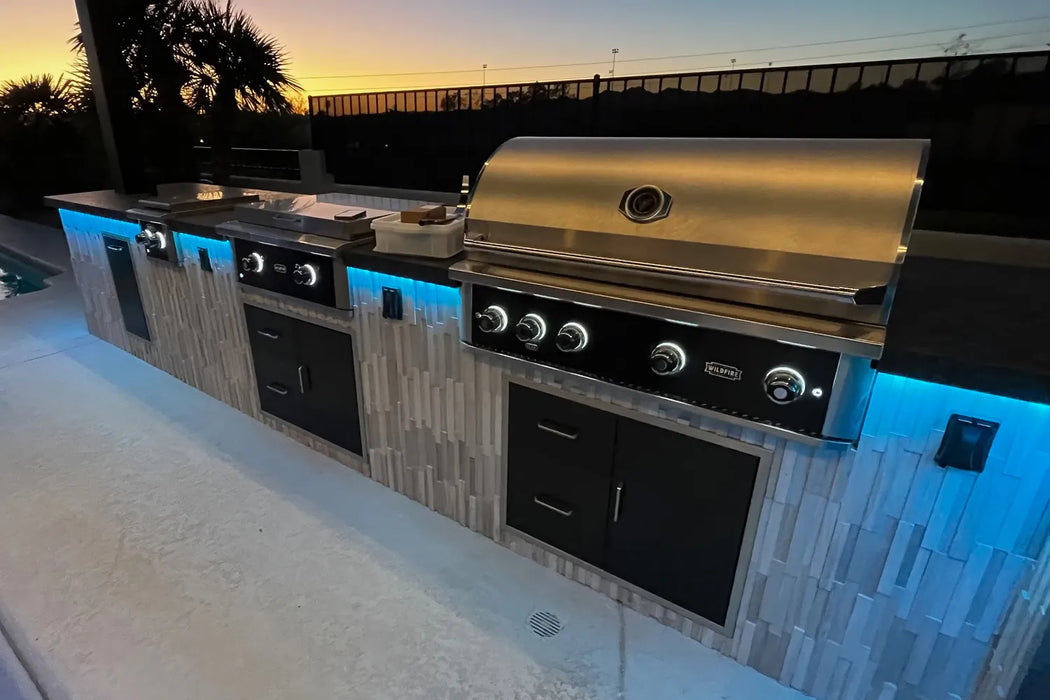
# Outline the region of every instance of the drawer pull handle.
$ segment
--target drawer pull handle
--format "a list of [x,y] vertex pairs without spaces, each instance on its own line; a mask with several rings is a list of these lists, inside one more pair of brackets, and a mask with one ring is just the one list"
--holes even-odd
[[257,331],[258,334],[264,337],[272,340],[276,340],[281,337],[280,333],[267,329],[262,329]]
[[281,396],[285,396],[289,393],[287,388],[282,385],[278,383],[272,383],[265,386],[268,390]]
[[533,501],[537,504],[554,512],[565,517],[569,517],[573,514],[573,510],[559,507],[544,500],[539,496],[534,496]]
[[298,365],[298,376],[300,391],[301,394],[305,394],[309,386],[309,379],[308,368],[302,365]]
[[543,418],[537,423],[537,427],[541,430],[569,440],[575,440],[578,436],[578,431],[574,429]]
[[613,522],[615,523],[619,521],[622,495],[624,485],[622,481],[616,485],[613,515]]
[[124,252],[125,249],[123,247],[111,245],[106,245],[107,249],[112,251],[119,252]]

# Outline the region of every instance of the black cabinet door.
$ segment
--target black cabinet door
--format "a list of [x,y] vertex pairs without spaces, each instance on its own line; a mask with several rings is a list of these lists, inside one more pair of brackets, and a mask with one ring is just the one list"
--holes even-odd
[[725,624],[741,546],[759,466],[758,457],[622,417],[618,423],[605,568],[613,574],[718,624]]
[[301,321],[294,321],[296,338],[299,351],[296,371],[303,394],[303,427],[316,435],[361,456],[362,448],[353,347],[351,335]]
[[103,235],[106,251],[124,324],[127,331],[149,341],[150,336],[139,288],[132,261],[129,242],[123,239]]
[[616,417],[603,411],[511,383],[509,389],[507,464],[507,524],[596,566],[601,566],[604,548]]

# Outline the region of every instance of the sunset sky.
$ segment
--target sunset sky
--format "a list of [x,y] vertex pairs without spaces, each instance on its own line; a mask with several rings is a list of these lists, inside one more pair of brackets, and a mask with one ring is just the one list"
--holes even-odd
[[[937,54],[957,34],[966,32],[975,52],[1045,47],[1050,40],[1050,9],[1045,0],[868,0],[859,3],[834,0],[800,0],[790,3],[767,0],[733,3],[698,0],[446,0],[389,0],[366,2],[339,0],[243,0],[238,4],[252,14],[263,29],[281,39],[291,56],[293,73],[309,94],[482,83],[481,64],[488,63],[487,84],[589,76],[610,71],[610,48],[619,47],[617,75],[723,67],[735,56],[738,66],[901,57]],[[70,60],[68,43],[76,17],[73,0],[4,0],[0,13],[0,81],[32,73],[67,71]],[[693,56],[659,60],[638,60],[684,54]],[[855,42],[844,41],[863,37],[886,37]],[[800,44],[811,46],[755,50]],[[585,65],[542,67],[568,63]]]

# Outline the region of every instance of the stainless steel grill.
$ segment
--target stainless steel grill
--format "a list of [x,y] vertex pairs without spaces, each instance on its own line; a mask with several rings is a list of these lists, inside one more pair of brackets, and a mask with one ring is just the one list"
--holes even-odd
[[[859,371],[879,356],[923,181],[929,143],[921,140],[651,139],[615,138],[518,138],[505,143],[485,164],[470,202],[466,227],[467,259],[453,267],[452,275],[467,284],[466,310],[482,327],[465,326],[464,341],[487,349],[589,375],[583,354],[547,354],[539,341],[510,346],[486,328],[509,325],[485,321],[473,289],[493,288],[746,336],[840,354],[833,386],[818,389],[827,413],[823,428],[798,431],[849,438],[858,427],[873,371]],[[683,372],[675,380],[642,389],[674,397],[762,423],[790,422],[789,408],[775,414],[731,409],[734,399],[720,388],[684,385],[699,379]],[[739,346],[742,354],[777,355],[752,343]],[[639,377],[607,377],[599,378],[637,388]],[[723,370],[722,378],[738,379],[749,373]],[[708,365],[726,365],[720,358],[709,358]],[[598,332],[614,340],[615,331]],[[721,394],[709,402],[709,391]]]

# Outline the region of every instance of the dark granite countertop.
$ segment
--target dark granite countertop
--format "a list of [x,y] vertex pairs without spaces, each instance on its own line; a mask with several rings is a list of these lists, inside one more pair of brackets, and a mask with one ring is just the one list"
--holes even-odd
[[1026,400],[1050,403],[1050,246],[1050,241],[922,231],[914,232],[896,294],[887,333],[885,349],[878,368],[882,371]]
[[[879,367],[880,371],[1033,401],[1050,403],[1050,293],[1050,241],[915,230],[903,268],[888,328],[886,346]],[[460,286],[448,277],[448,268],[464,255],[443,260],[377,253],[366,245],[343,251],[345,265],[448,286]],[[126,218],[124,211],[137,205],[138,197],[118,194],[111,190],[47,197],[46,204],[109,217]],[[214,227],[232,218],[230,211],[170,217],[173,227],[186,233],[219,238]]]
[[[460,283],[449,278],[448,268],[463,257],[462,253],[450,259],[438,259],[380,253],[371,250],[371,246],[367,244],[344,250],[342,257],[347,266],[360,268],[447,286],[458,287]],[[130,208],[142,208],[138,203],[141,195],[124,195],[111,190],[104,190],[45,197],[45,205],[125,220],[134,220],[125,213]],[[231,209],[193,214],[172,214],[165,220],[174,230],[199,236],[219,239],[228,237],[215,229],[220,225],[235,218]],[[262,197],[293,196],[288,193],[260,191]]]
[[452,258],[440,259],[382,253],[373,251],[370,244],[347,249],[342,252],[342,259],[348,267],[354,267],[451,287],[460,287],[460,282],[449,277],[448,271],[450,266],[464,258],[465,254],[461,252]]
[[[130,195],[118,193],[113,190],[101,190],[88,192],[49,196],[44,198],[44,203],[48,206],[123,220],[136,221],[136,217],[126,214],[129,209],[145,209],[138,201],[147,195]],[[217,226],[235,218],[231,208],[216,211],[172,213],[164,217],[164,221],[174,230],[199,236],[218,239],[225,237],[215,231]],[[258,193],[261,199],[271,199],[295,195],[282,192],[263,190],[251,190]]]

